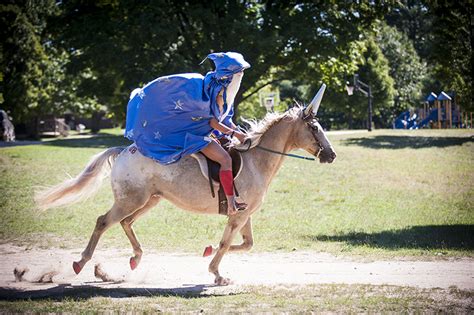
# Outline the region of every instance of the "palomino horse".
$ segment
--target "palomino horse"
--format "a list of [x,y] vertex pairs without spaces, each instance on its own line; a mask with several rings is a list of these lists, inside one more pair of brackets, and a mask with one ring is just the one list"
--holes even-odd
[[[98,185],[111,169],[112,187],[115,201],[112,207],[106,214],[99,216],[93,233],[80,261],[73,263],[74,272],[78,273],[91,258],[101,235],[114,224],[120,222],[133,247],[134,256],[130,258],[130,266],[134,270],[139,263],[143,252],[134,232],[132,225],[139,217],[155,206],[162,199],[166,199],[183,209],[204,214],[218,214],[216,199],[212,199],[206,178],[202,175],[196,160],[191,157],[182,158],[179,162],[164,166],[142,155],[133,144],[127,148],[113,147],[95,156],[80,175],[37,195],[36,199],[39,207],[44,209],[76,202],[96,192]],[[325,88],[324,84],[321,89],[307,108],[295,107],[282,114],[269,114],[260,122],[252,123],[248,135],[251,145],[247,142],[233,146],[242,152],[243,168],[236,182],[240,194],[248,205],[247,209],[229,217],[221,240],[217,248],[207,248],[207,254],[215,253],[208,270],[215,275],[215,283],[219,285],[228,285],[230,280],[221,276],[218,269],[221,260],[227,251],[248,251],[253,245],[251,217],[261,206],[270,183],[277,173],[289,151],[301,148],[316,156],[321,163],[330,163],[337,157],[323,130],[315,117]],[[231,245],[233,239],[239,231],[244,239],[241,245]]]

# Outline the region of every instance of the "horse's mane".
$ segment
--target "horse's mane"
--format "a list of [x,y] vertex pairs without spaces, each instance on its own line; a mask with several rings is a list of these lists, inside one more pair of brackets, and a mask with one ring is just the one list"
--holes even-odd
[[248,138],[251,140],[251,144],[250,148],[257,146],[260,142],[263,135],[273,126],[282,120],[287,120],[291,121],[297,119],[301,114],[303,107],[298,105],[282,113],[270,112],[266,114],[264,118],[260,121],[254,120],[248,120],[244,119],[242,120],[250,126],[247,132],[246,139],[245,143],[239,143],[233,142],[230,146],[238,150],[249,150]]

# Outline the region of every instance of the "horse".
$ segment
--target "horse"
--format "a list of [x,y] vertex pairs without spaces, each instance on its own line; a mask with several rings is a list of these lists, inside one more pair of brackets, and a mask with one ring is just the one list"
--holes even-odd
[[[174,164],[164,166],[141,154],[133,144],[128,147],[112,147],[93,157],[87,166],[78,176],[37,194],[35,198],[39,208],[44,209],[71,204],[94,194],[101,181],[109,174],[115,202],[108,212],[98,217],[94,230],[80,260],[73,263],[73,269],[77,275],[90,259],[102,234],[115,223],[120,223],[132,246],[134,255],[129,259],[130,269],[136,269],[144,253],[132,227],[133,223],[141,216],[157,205],[161,199],[165,199],[182,209],[202,214],[218,214],[217,202],[210,193],[208,180],[202,175],[197,160],[187,155]],[[250,122],[250,126],[245,143],[232,143],[233,149],[241,151],[243,166],[239,176],[235,179],[240,195],[248,205],[247,209],[229,217],[221,240],[218,247],[208,247],[204,253],[215,255],[209,265],[209,272],[215,276],[215,285],[227,285],[232,282],[220,274],[219,265],[226,252],[249,251],[253,245],[251,216],[261,207],[269,186],[289,152],[296,149],[302,149],[313,155],[322,163],[332,163],[337,156],[316,116],[325,88],[324,84],[310,104],[305,107],[298,105],[283,113],[268,113],[263,120]],[[232,241],[238,232],[244,240],[240,245],[233,245]]]

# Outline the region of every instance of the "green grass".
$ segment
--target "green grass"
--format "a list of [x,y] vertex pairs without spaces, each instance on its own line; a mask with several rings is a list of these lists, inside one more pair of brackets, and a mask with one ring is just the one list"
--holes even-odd
[[[346,255],[359,255],[379,257],[408,256],[474,256],[474,132],[467,130],[431,130],[409,131],[378,130],[371,133],[359,133],[329,136],[339,157],[330,165],[288,158],[270,188],[262,209],[254,215],[253,221],[255,245],[253,251],[314,250]],[[1,242],[46,247],[85,247],[97,217],[109,209],[113,201],[108,179],[96,196],[85,202],[65,208],[54,209],[41,213],[35,212],[32,198],[34,189],[39,186],[55,184],[65,179],[68,173],[74,176],[82,170],[91,156],[108,147],[127,144],[117,128],[96,138],[51,140],[39,145],[0,148],[0,238]],[[185,251],[200,252],[206,244],[219,242],[226,221],[225,217],[192,214],[178,209],[166,201],[135,223],[135,229],[144,247],[165,251]],[[123,247],[130,246],[119,224],[107,231],[101,242],[109,246]]]
[[335,312],[339,313],[358,312],[431,312],[468,313],[473,311],[472,303],[473,293],[456,289],[421,289],[391,286],[349,285],[308,285],[310,286],[247,287],[231,294],[220,295],[203,293],[191,294],[187,293],[177,294],[162,291],[143,289],[85,290],[71,294],[62,295],[52,299],[5,301],[0,301],[0,311],[10,312],[61,313],[142,312],[159,313],[157,312],[176,313],[188,312],[197,313],[253,313],[270,313]]

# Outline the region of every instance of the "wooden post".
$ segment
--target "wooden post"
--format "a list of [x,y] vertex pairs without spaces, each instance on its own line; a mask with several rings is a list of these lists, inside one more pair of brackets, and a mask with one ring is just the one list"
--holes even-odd
[[448,106],[447,101],[442,101],[442,106],[444,109],[444,116],[442,116],[442,121],[443,129],[447,129],[448,127]]
[[457,107],[457,114],[458,128],[461,128],[462,127],[461,116],[461,109],[459,105]]
[[438,110],[438,114],[437,129],[441,129],[441,119],[442,115],[441,110],[441,102],[438,100],[435,101],[435,106],[436,106]]
[[473,117],[472,112],[470,112],[470,123],[469,128],[472,128],[472,119],[473,121],[472,117],[472,115]]
[[447,122],[447,128],[452,128],[452,105],[451,101],[447,100],[446,102],[447,114],[447,118],[446,116]]

